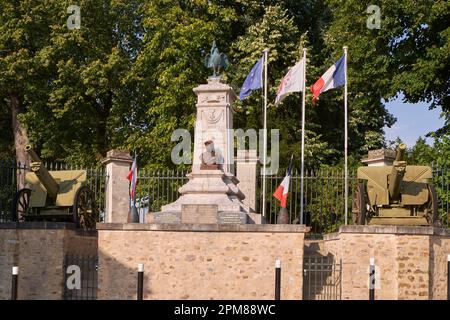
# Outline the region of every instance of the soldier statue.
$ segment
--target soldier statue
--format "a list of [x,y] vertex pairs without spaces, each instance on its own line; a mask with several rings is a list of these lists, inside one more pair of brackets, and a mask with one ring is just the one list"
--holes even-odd
[[207,150],[200,155],[201,164],[200,169],[203,170],[214,170],[221,169],[221,167],[220,154],[216,154],[216,150],[214,148],[214,144],[212,140],[209,140],[204,143]]

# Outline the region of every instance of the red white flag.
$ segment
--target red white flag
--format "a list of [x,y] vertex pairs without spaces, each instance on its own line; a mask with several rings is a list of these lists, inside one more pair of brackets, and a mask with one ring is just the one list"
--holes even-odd
[[129,172],[127,176],[127,178],[130,182],[131,183],[130,194],[131,199],[135,200],[135,195],[137,180],[137,168],[136,157],[135,157],[130,171]]
[[287,199],[288,197],[289,187],[291,175],[292,165],[292,161],[293,157],[291,155],[291,160],[289,166],[288,171],[285,177],[278,188],[276,190],[273,195],[276,199],[280,201],[281,205],[282,208],[286,208]]
[[300,61],[291,68],[286,75],[282,80],[278,89],[275,104],[277,104],[283,100],[289,93],[294,92],[299,92],[303,90],[304,76],[305,60],[304,56]]

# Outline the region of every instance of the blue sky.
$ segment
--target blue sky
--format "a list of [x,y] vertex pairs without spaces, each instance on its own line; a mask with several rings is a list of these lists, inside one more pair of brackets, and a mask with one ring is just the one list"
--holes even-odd
[[[433,131],[443,126],[444,120],[440,118],[441,109],[428,110],[428,103],[420,103],[414,104],[402,102],[403,95],[399,95],[397,99],[390,102],[386,103],[386,107],[390,113],[394,115],[397,119],[397,122],[390,128],[384,127],[386,141],[394,140],[399,136],[410,148],[414,145],[419,136],[425,137],[428,132]],[[426,140],[428,144],[433,144],[433,139],[427,138]]]

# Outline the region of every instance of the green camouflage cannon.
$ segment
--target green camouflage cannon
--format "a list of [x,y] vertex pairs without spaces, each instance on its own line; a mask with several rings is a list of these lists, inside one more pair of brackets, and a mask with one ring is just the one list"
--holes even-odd
[[429,182],[432,177],[432,169],[428,166],[408,166],[404,159],[404,155],[406,148],[406,144],[401,144],[397,150],[396,157],[392,166],[367,167],[359,167],[357,173],[357,178],[366,181],[358,184],[353,196],[353,208],[352,210],[354,222],[361,225],[367,224],[378,225],[382,224],[395,225],[420,225],[425,226],[438,225],[437,196],[434,187]]
[[29,144],[25,148],[31,158],[31,172],[27,172],[25,178],[26,187],[17,192],[13,201],[13,206],[12,215],[13,221],[70,221],[76,223],[77,227],[85,229],[94,229],[97,218],[94,193],[86,186],[87,172],[83,170],[47,171],[41,160]]

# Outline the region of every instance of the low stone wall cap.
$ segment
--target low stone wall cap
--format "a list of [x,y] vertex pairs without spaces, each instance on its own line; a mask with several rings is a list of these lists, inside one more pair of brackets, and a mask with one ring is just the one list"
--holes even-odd
[[192,232],[258,232],[281,233],[305,233],[310,229],[303,225],[293,225],[285,224],[287,225],[275,224],[185,224],[165,223],[159,224],[147,223],[97,223],[97,230],[102,231],[102,230],[133,231],[169,231]]
[[422,235],[433,235],[450,236],[450,229],[422,226],[405,226],[371,225],[346,225],[339,228],[339,234],[348,233],[357,233],[380,234],[399,234]]

